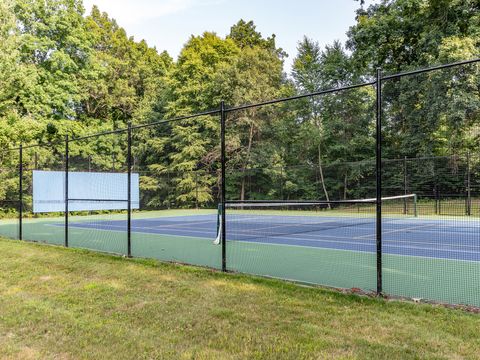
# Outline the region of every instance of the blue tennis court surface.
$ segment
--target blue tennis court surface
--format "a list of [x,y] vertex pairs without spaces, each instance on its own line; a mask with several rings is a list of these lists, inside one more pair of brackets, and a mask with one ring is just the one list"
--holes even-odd
[[[244,242],[343,250],[367,252],[376,252],[375,218],[339,217],[286,216],[273,216],[229,215],[227,219],[227,240]],[[386,218],[383,222],[383,252],[389,254],[473,261],[480,261],[480,228],[476,221],[462,220],[437,220],[413,218]],[[201,240],[209,239],[213,241],[217,235],[217,215],[206,215],[176,216],[132,220],[132,233],[140,233],[192,237]],[[110,221],[99,221],[71,222],[69,227],[109,231],[126,231],[126,220],[112,220]]]

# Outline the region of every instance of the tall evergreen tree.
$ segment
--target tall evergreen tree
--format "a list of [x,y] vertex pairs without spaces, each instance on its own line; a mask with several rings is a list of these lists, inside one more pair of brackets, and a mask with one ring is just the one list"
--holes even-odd
[[[317,163],[321,183],[324,196],[328,201],[330,192],[343,187],[343,197],[347,198],[347,187],[348,177],[352,169],[344,168],[343,181],[337,178],[339,174],[334,174],[328,186],[323,163],[326,162],[331,164],[372,157],[372,137],[370,131],[371,114],[369,111],[373,102],[368,90],[361,89],[335,94],[311,97],[298,102],[298,123],[302,125],[299,131],[305,139],[299,143],[309,143],[311,160],[306,158],[305,163]],[[334,42],[332,46],[328,46],[322,51],[317,43],[305,37],[299,45],[298,54],[294,61],[292,75],[298,93],[309,93],[321,90],[339,88],[360,82],[360,78],[355,74],[351,59],[345,52],[339,42]]]

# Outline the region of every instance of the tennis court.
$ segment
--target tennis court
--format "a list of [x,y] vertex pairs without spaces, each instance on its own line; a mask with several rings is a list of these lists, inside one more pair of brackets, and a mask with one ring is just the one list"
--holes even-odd
[[[355,251],[376,252],[375,218],[368,219],[355,217],[350,218],[326,216],[319,217],[295,215],[262,215],[236,214],[231,216],[230,226],[226,228],[228,241],[260,243],[275,245],[296,246]],[[480,245],[478,241],[480,229],[476,221],[445,220],[411,219],[396,218],[392,217],[383,220],[383,251],[388,254],[474,261],[480,261]],[[140,234],[171,235],[178,241],[183,237],[194,237],[200,241],[207,240],[213,241],[217,236],[217,216],[213,214],[198,215],[172,216],[132,220],[132,232]],[[69,227],[107,231],[123,231],[127,224],[122,220],[102,220],[70,222]],[[64,223],[52,224],[63,228]]]
[[[371,208],[348,213],[344,210],[314,211],[258,209],[231,209],[226,212],[227,270],[281,278],[307,283],[344,288],[358,288],[375,291],[376,282],[376,244],[375,219]],[[479,306],[478,297],[480,290],[480,229],[476,218],[458,217],[453,218],[396,214],[385,216],[382,223],[383,245],[382,249],[384,290],[386,294]],[[214,244],[219,228],[219,213],[213,209],[196,210],[195,209],[134,212],[131,224],[132,255],[210,267],[221,269],[221,246]],[[127,252],[127,221],[125,213],[83,216],[71,216],[69,220],[69,246],[122,254]],[[65,233],[63,217],[23,219],[24,239],[62,245]],[[13,236],[18,225],[15,220],[3,220],[0,226],[0,235]]]

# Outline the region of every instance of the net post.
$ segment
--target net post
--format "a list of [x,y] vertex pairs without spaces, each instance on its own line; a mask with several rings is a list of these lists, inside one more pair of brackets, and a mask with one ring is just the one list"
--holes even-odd
[[18,206],[19,214],[19,231],[18,236],[19,240],[23,240],[23,186],[23,144],[21,143],[19,147],[19,201],[19,208]]
[[381,200],[382,192],[382,145],[381,123],[382,101],[381,91],[382,81],[382,76],[381,69],[378,68],[376,72],[376,259],[377,281],[377,294],[381,295],[383,290],[382,287],[382,198]]
[[221,222],[222,205],[220,202],[217,207],[217,221],[216,234],[219,235],[221,230],[221,225],[220,220]]
[[224,101],[221,101],[220,108],[221,134],[220,133],[221,139],[221,226],[221,235],[222,257],[222,270],[224,273],[227,269],[226,262],[226,216],[225,212],[226,192],[226,181],[225,177],[226,171],[226,154],[225,127],[226,118],[225,105]]
[[64,216],[65,224],[65,233],[64,246],[67,247],[69,246],[68,230],[69,212],[69,137],[67,134],[65,137],[65,165],[64,163],[65,169],[65,192],[64,196],[65,204],[65,212]]
[[417,209],[418,199],[417,194],[414,194],[413,198],[414,200],[414,205],[413,203],[414,209],[414,217],[418,217],[418,207]]
[[468,150],[467,155],[467,207],[466,205],[467,212],[467,216],[471,216],[471,177],[470,158],[470,153]]
[[131,176],[132,160],[131,151],[132,133],[132,129],[131,122],[128,122],[127,141],[127,256],[131,258],[131,209],[132,211],[131,202]]

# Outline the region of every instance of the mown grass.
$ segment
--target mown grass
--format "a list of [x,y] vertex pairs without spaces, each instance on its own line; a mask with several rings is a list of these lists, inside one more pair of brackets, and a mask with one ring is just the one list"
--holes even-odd
[[315,359],[323,358],[394,359],[478,358],[480,315],[437,306],[387,301],[343,294],[331,290],[303,287],[280,281],[237,275],[218,273],[203,269],[141,260],[134,260],[80,251],[0,239],[0,354],[2,358],[23,359],[49,358],[54,359]]

